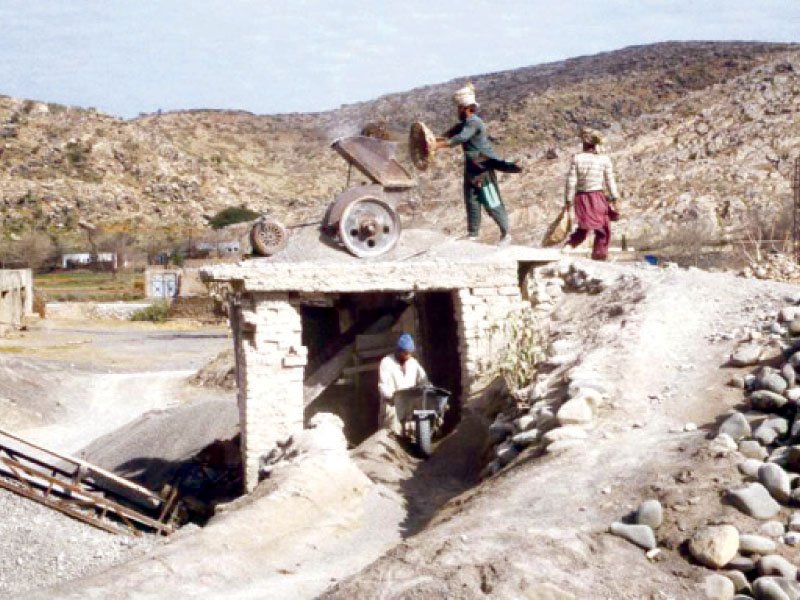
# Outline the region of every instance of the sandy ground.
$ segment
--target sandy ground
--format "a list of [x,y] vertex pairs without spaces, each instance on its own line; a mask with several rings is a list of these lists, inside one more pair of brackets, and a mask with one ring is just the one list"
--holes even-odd
[[[581,348],[575,368],[605,382],[611,395],[585,445],[558,455],[523,455],[505,471],[478,484],[476,476],[484,430],[479,420],[466,420],[425,464],[415,460],[388,438],[375,435],[348,458],[340,445],[317,447],[312,434],[305,453],[287,465],[280,475],[211,521],[203,530],[187,529],[148,556],[26,597],[47,598],[157,598],[180,597],[250,598],[431,598],[537,598],[538,585],[553,584],[577,597],[622,600],[699,598],[698,585],[706,571],[688,563],[680,554],[680,544],[698,523],[724,519],[754,533],[756,525],[718,502],[722,488],[742,481],[729,460],[704,453],[705,436],[718,416],[741,401],[741,391],[725,386],[734,370],[723,367],[737,336],[779,307],[782,296],[800,291],[796,286],[740,279],[730,274],[606,264],[581,263],[607,281],[607,290],[595,296],[568,294],[554,315],[554,330]],[[659,533],[664,549],[659,561],[649,561],[640,549],[606,533],[606,528],[648,497],[659,497],[667,508],[667,523]],[[700,431],[681,431],[688,421],[700,425]]]

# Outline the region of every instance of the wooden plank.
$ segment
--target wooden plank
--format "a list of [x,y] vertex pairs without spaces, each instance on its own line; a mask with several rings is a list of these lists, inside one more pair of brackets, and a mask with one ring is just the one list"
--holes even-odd
[[304,380],[304,405],[307,406],[317,398],[324,390],[338,379],[342,371],[351,359],[354,348],[354,344],[348,344],[341,349],[330,359],[318,368],[317,370]]
[[[83,470],[86,476],[92,476],[95,480],[99,479],[111,482],[141,497],[154,507],[160,506],[163,501],[156,493],[104,469],[91,464],[81,459],[57,453],[23,439],[6,431],[0,429],[0,448],[4,445],[2,441],[3,436],[15,441],[46,455],[71,464],[79,470]],[[10,450],[24,456],[22,452],[12,447]],[[51,465],[55,469],[59,469],[58,465]]]

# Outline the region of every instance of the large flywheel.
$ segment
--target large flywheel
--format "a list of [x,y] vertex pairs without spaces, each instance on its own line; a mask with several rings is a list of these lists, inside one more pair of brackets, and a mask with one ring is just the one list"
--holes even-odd
[[390,203],[381,198],[369,195],[350,199],[342,209],[338,224],[338,229],[340,240],[350,253],[358,257],[369,257],[378,256],[392,249],[398,241],[401,233],[401,225],[399,217]]

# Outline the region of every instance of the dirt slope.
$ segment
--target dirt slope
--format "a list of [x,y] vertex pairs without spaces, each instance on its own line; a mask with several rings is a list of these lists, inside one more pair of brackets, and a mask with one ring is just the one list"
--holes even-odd
[[[697,598],[704,571],[685,562],[676,551],[666,551],[661,562],[652,563],[635,546],[604,533],[608,526],[635,508],[642,499],[669,492],[684,499],[694,497],[684,528],[701,519],[722,518],[735,522],[742,518],[718,502],[721,487],[740,478],[727,460],[702,454],[704,431],[675,433],[688,421],[709,425],[717,415],[741,401],[741,391],[724,386],[731,372],[720,368],[730,352],[732,342],[710,343],[708,339],[750,326],[758,313],[776,305],[782,294],[799,288],[747,281],[728,275],[696,271],[646,270],[609,265],[594,269],[614,285],[598,296],[569,298],[558,312],[558,324],[582,342],[583,354],[576,369],[605,382],[612,398],[584,446],[556,456],[522,457],[515,465],[451,502],[427,529],[412,537],[358,575],[327,593],[326,598],[521,598],[538,598],[543,584],[553,584],[579,598],[626,599]],[[689,469],[692,484],[679,488],[674,477]]]

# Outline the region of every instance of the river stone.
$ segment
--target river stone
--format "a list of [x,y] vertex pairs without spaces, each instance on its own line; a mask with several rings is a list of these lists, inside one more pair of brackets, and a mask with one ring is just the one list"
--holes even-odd
[[782,394],[789,387],[787,381],[779,373],[769,372],[759,378],[757,383],[759,388],[763,390],[768,390],[778,394]]
[[635,519],[637,524],[646,525],[654,529],[660,527],[663,522],[663,511],[661,503],[655,499],[650,499],[641,503],[637,510]]
[[800,318],[800,307],[794,306],[786,306],[781,308],[778,317],[781,322],[790,322],[796,319]]
[[623,538],[646,550],[651,550],[655,548],[657,544],[653,530],[648,525],[632,525],[616,522],[611,525],[609,532]]
[[775,500],[784,503],[788,502],[792,491],[789,478],[787,474],[778,464],[772,463],[766,463],[760,467],[758,475],[759,481],[769,492]]
[[795,512],[790,515],[788,525],[788,529],[791,531],[800,532],[800,512]]
[[735,592],[750,591],[751,587],[747,578],[740,570],[731,570],[721,573],[733,583]]
[[759,528],[760,533],[763,535],[772,537],[777,538],[783,536],[785,533],[785,527],[782,522],[775,520],[771,520],[762,524]]
[[787,433],[789,427],[788,420],[780,416],[772,415],[763,421],[759,426],[775,430],[778,434],[783,435]]
[[773,575],[795,580],[797,575],[797,567],[781,556],[774,554],[766,556],[763,556],[758,562],[758,569],[760,574],[766,576]]
[[778,432],[771,428],[762,424],[756,430],[753,435],[753,436],[758,442],[764,446],[771,445],[779,436]]
[[536,442],[539,436],[539,431],[536,429],[531,429],[529,430],[523,431],[517,434],[512,437],[512,442],[517,445],[522,446],[527,446],[532,444]]
[[532,415],[528,414],[520,417],[514,420],[513,423],[514,427],[517,432],[523,432],[527,431],[531,429],[535,426],[536,421],[536,417]]
[[514,426],[512,422],[500,420],[496,420],[488,427],[489,436],[492,443],[497,443],[503,441],[514,432]]
[[788,327],[788,331],[791,336],[796,336],[800,335],[800,318],[795,318],[789,323]]
[[783,538],[784,544],[791,546],[796,546],[800,545],[800,532],[790,531],[785,534]]
[[758,461],[762,461],[766,459],[769,454],[765,448],[756,440],[740,440],[738,447],[738,451],[747,458],[754,459]]
[[748,459],[737,464],[737,467],[740,472],[747,477],[755,479],[759,478],[758,477],[758,472],[760,468],[765,462],[759,460],[753,459]]
[[792,471],[796,472],[800,472],[800,446],[794,445],[786,448],[785,455],[785,463],[787,468]]
[[748,573],[755,569],[755,563],[754,559],[750,557],[741,556],[737,556],[729,562],[726,566],[727,568],[736,570],[744,573]]
[[800,368],[800,352],[796,348],[787,361],[790,365],[796,369]]
[[749,399],[753,408],[765,412],[773,412],[783,407],[788,403],[788,399],[781,395],[768,390],[758,390],[753,392],[749,395]]
[[548,443],[556,442],[566,440],[581,440],[587,438],[587,433],[585,429],[575,425],[568,425],[552,429],[543,435],[543,439]]
[[706,577],[703,585],[703,589],[705,594],[705,598],[709,600],[732,600],[736,592],[734,584],[729,578],[718,574],[713,574]]
[[[559,409],[556,416],[560,425],[586,425],[592,423],[596,414],[598,403],[593,395],[580,395],[565,402]],[[599,396],[594,390],[590,390],[596,395]]]
[[735,367],[740,367],[751,366],[757,364],[761,355],[761,345],[749,343],[739,346],[730,357],[730,364]]
[[761,483],[753,483],[743,488],[728,491],[728,496],[732,504],[742,512],[754,518],[764,520],[769,519],[776,515],[780,510],[780,506],[772,497],[766,488]]
[[[781,376],[786,380],[788,385],[788,390],[794,387],[797,381],[796,372],[792,365],[788,364],[784,364],[780,371]],[[786,392],[784,390],[784,395]]]
[[750,534],[740,534],[740,542],[739,551],[746,554],[753,554],[766,555],[775,552],[777,548],[776,542],[769,538],[762,536]]
[[784,392],[784,396],[789,400],[793,402],[800,402],[800,387],[791,387]]
[[787,464],[789,448],[785,446],[778,446],[771,452],[767,460],[769,462],[778,464],[784,468],[787,468]]
[[495,455],[501,466],[507,465],[519,455],[519,450],[515,447],[513,443],[505,442],[495,447]]
[[756,579],[753,585],[754,596],[756,600],[798,600],[800,597],[800,585],[794,582],[781,577],[771,577],[767,576]]
[[720,426],[718,433],[721,434],[726,434],[738,442],[742,438],[750,436],[752,432],[750,424],[744,415],[739,412],[735,412],[726,418]]
[[713,568],[719,568],[724,566],[736,556],[739,546],[739,531],[731,525],[710,526],[697,531],[689,541],[689,550],[692,556],[703,565]]

